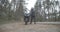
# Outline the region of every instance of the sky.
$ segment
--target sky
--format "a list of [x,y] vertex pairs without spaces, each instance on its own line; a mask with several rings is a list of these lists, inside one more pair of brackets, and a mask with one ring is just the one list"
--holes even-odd
[[31,10],[30,9],[33,7],[34,7],[35,4],[37,0],[24,0],[27,1],[25,2],[29,4],[26,5],[27,9]]
[[28,9],[26,13],[30,13],[32,6],[34,9],[34,6],[37,0],[25,0],[25,3],[29,3],[25,5],[27,9]]
[[9,0],[9,2],[10,4],[12,0]]

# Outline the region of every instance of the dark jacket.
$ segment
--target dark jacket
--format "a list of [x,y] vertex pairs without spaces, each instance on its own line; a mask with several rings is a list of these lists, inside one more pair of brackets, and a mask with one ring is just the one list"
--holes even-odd
[[35,17],[35,13],[34,9],[31,9],[31,17]]

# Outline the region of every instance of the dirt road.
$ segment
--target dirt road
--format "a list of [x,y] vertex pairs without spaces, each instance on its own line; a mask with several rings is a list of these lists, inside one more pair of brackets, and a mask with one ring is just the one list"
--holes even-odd
[[16,23],[12,23],[1,25],[0,26],[0,32],[60,32],[60,25],[53,25],[41,24],[32,24],[24,25],[24,23],[20,22],[14,22]]

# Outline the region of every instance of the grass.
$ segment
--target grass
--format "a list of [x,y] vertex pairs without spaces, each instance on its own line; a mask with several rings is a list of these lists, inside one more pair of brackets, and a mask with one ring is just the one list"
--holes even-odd
[[0,25],[1,25],[13,22],[12,20],[2,19],[0,19]]
[[0,19],[0,25],[11,23],[18,22],[21,20],[9,19],[10,20],[6,19]]

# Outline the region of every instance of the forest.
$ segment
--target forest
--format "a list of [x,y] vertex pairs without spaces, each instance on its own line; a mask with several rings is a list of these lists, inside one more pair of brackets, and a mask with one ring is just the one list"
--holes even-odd
[[[47,21],[50,22],[48,21],[53,22],[51,21],[55,22],[59,22],[60,20],[60,0],[37,0],[34,6],[35,11],[36,13],[35,12],[36,16],[36,21],[43,21],[43,22]],[[0,0],[0,22],[7,21],[16,20],[14,21],[18,20],[16,21],[21,21],[22,18],[23,20],[23,12],[26,8],[25,5],[29,4],[24,2],[26,1],[24,0]],[[30,0],[26,0],[28,1]]]

